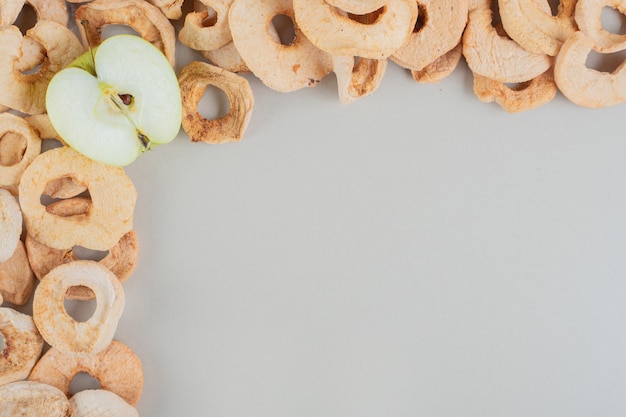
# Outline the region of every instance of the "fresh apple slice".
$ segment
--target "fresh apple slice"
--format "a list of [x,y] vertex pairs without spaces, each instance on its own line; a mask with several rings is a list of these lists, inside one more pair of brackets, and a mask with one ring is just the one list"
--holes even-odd
[[180,130],[182,115],[181,93],[176,75],[166,58],[156,47],[138,36],[130,35],[116,35],[107,39],[99,46],[90,50],[69,66],[56,74],[49,84],[46,95],[46,106],[51,123],[67,144],[89,158],[112,165],[123,166],[130,164],[143,152],[155,145],[172,141]]

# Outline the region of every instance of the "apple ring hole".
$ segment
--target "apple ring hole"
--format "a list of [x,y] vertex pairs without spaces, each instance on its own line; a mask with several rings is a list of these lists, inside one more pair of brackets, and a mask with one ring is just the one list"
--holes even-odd
[[[85,203],[79,211],[66,215],[60,217],[85,216],[91,208],[92,204],[89,189],[79,186],[76,180],[73,176],[65,176],[49,181],[46,185],[45,191],[40,197],[40,203],[46,207],[55,202],[72,198],[79,197],[84,199]],[[63,186],[62,197],[57,197],[56,195],[59,191]],[[76,187],[76,191],[67,193],[67,192],[75,187]],[[47,210],[50,214],[50,210]]]
[[429,18],[428,13],[426,8],[423,4],[419,3],[418,4],[418,16],[415,24],[413,29],[413,33],[419,33],[427,23]]
[[24,36],[28,30],[34,27],[37,21],[37,15],[35,10],[29,3],[25,3],[22,8],[18,16],[13,24],[18,27]]
[[4,353],[4,338],[2,334],[0,332],[0,355]]
[[206,17],[203,18],[201,22],[202,27],[208,28],[216,25],[218,20],[218,15],[216,10],[211,7],[207,6],[203,11],[206,13]]
[[358,23],[365,25],[372,25],[377,23],[379,19],[386,10],[386,5],[380,8],[369,13],[363,14],[358,14],[348,13],[347,15],[349,19]]
[[229,114],[231,109],[229,100],[224,91],[217,87],[212,85],[208,85],[198,103],[197,108],[198,113],[206,120],[215,120],[220,119]]
[[50,150],[64,146],[60,141],[54,138],[42,138],[42,146],[41,151],[42,153]]
[[492,13],[492,18],[491,22],[492,26],[498,30],[498,34],[502,36],[502,33],[500,33],[500,28],[503,32],[504,31],[501,23],[502,22],[499,10],[499,5],[497,0],[490,0],[490,9]]
[[556,17],[558,14],[559,9],[561,2],[561,0],[548,0],[548,4],[550,8],[551,14]]
[[585,64],[587,68],[606,73],[612,73],[620,67],[626,60],[626,50],[624,50],[612,53],[602,53],[592,50],[587,57]]
[[27,149],[27,140],[24,136],[17,133],[8,131],[0,137],[0,165],[2,166],[9,167],[17,164],[21,162]]
[[601,12],[601,20],[602,28],[608,32],[612,34],[619,35],[626,35],[626,15],[619,10],[615,8],[608,6],[604,6]]
[[290,16],[283,14],[278,14],[271,19],[271,23],[275,32],[278,36],[279,40],[282,45],[289,46],[294,44],[296,39],[295,29],[295,25],[293,20]]
[[513,91],[521,91],[529,87],[531,83],[531,81],[527,81],[523,82],[508,82],[503,84],[508,88]]
[[101,389],[101,385],[100,381],[87,372],[79,372],[71,379],[69,386],[69,390],[72,395],[74,395],[81,391],[90,390]]
[[77,287],[70,287],[67,291],[65,296],[64,303],[64,308],[66,313],[73,319],[78,322],[86,322],[92,317],[96,310],[97,304],[97,298],[85,300],[72,299],[68,298],[68,294],[71,289]]
[[36,63],[32,66],[29,68],[27,68],[20,70],[21,73],[25,75],[32,75],[38,73],[42,67],[43,61],[39,61],[41,62]]
[[100,261],[106,257],[109,253],[109,250],[102,251],[98,250],[95,250],[76,245],[72,250],[78,259],[83,260],[87,260]]

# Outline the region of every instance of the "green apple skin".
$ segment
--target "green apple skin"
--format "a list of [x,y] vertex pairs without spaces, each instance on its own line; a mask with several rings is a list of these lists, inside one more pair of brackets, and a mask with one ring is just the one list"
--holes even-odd
[[[46,104],[51,123],[66,143],[85,156],[110,165],[123,166],[129,165],[142,153],[154,145],[168,143],[176,137],[180,129],[182,117],[181,93],[176,75],[168,61],[158,49],[140,37],[132,35],[115,35],[105,40],[100,46],[92,49],[55,75],[49,84],[46,95]],[[132,96],[130,103],[123,104],[120,94]]]

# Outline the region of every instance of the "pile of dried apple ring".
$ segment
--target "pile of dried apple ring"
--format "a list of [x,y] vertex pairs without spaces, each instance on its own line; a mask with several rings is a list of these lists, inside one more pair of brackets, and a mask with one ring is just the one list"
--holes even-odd
[[[623,64],[611,73],[587,68],[586,60],[591,51],[605,55],[626,49],[626,35],[609,32],[602,27],[601,14],[608,7],[626,14],[626,0],[563,0],[554,13],[546,0],[313,0],[92,0],[0,0],[0,301],[6,304],[0,308],[0,417],[15,415],[15,408],[27,404],[29,416],[87,416],[93,408],[103,406],[109,416],[135,416],[143,384],[141,363],[129,347],[113,337],[124,306],[123,282],[131,275],[137,261],[138,242],[132,224],[137,191],[123,170],[86,159],[63,144],[46,116],[45,93],[50,78],[89,48],[100,44],[105,26],[126,25],[157,47],[174,66],[177,41],[204,57],[179,70],[184,113],[182,127],[192,140],[218,144],[242,139],[254,105],[252,90],[243,73],[251,73],[270,89],[285,93],[318,85],[326,76],[334,72],[340,102],[347,104],[373,93],[379,86],[390,61],[408,70],[418,83],[437,83],[450,75],[463,57],[474,76],[474,93],[483,102],[494,101],[511,113],[537,108],[553,99],[558,91],[575,104],[595,108],[617,105],[626,101],[626,76]],[[208,85],[222,89],[230,102],[230,112],[224,117],[207,121],[196,109]],[[87,321],[77,321],[65,311],[65,299],[97,299],[97,309]],[[73,376],[86,371],[99,381],[102,388],[71,394],[69,386]],[[36,13],[36,23],[26,31],[15,25],[27,5]],[[109,253],[99,261],[78,259],[76,246]],[[292,32],[288,40],[277,22],[280,17],[291,24]],[[25,305],[32,300],[32,317],[7,306]],[[53,139],[62,145],[42,152],[43,139]]]

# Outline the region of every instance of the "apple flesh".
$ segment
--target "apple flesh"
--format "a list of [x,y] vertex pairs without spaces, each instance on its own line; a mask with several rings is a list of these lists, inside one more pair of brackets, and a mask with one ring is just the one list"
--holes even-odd
[[168,143],[176,137],[180,129],[182,117],[181,93],[175,72],[161,51],[140,37],[132,35],[116,35],[106,39],[100,46],[91,49],[69,66],[56,74],[49,84],[46,95],[46,106],[51,123],[65,142],[79,152],[90,158],[110,165],[123,166],[130,164],[142,153],[156,144]]

